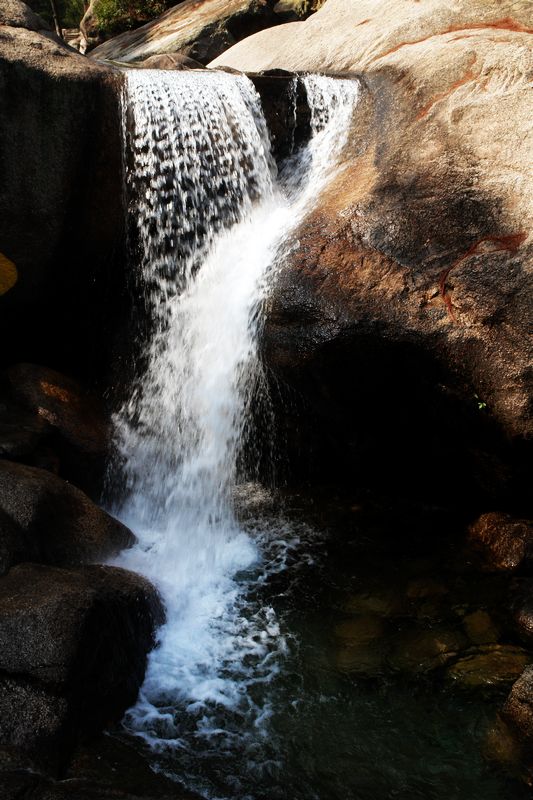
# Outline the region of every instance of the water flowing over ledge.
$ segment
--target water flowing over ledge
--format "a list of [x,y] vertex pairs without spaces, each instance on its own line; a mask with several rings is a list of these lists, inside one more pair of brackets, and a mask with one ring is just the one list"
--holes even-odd
[[123,106],[123,128],[133,268],[139,271],[152,331],[145,349],[146,368],[115,418],[118,469],[122,470],[126,491],[115,511],[138,535],[139,545],[122,555],[119,564],[147,575],[161,591],[167,610],[167,622],[161,631],[138,703],[127,715],[126,726],[160,751],[170,748],[207,754],[213,745],[228,752],[245,750],[253,762],[254,742],[268,735],[269,693],[261,691],[280,669],[286,644],[274,612],[256,590],[266,574],[283,568],[287,552],[300,535],[274,516],[239,520],[239,509],[254,503],[262,490],[238,472],[238,456],[253,402],[263,383],[258,348],[262,304],[284,243],[330,179],[348,137],[359,88],[356,82],[313,76],[304,78],[311,114],[311,140],[287,161],[279,175],[273,162],[267,127],[253,83],[243,76],[138,70],[126,73]]

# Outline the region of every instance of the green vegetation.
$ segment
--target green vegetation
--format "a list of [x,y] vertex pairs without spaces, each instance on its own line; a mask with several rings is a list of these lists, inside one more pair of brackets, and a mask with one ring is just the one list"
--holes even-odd
[[[56,0],[56,4],[62,28],[77,28],[85,12],[86,5],[83,0]],[[37,13],[53,28],[54,24],[52,10],[52,6],[49,0],[26,0],[28,6]]]
[[137,27],[155,18],[177,3],[176,0],[100,0],[95,10],[99,28],[109,34],[113,34]]

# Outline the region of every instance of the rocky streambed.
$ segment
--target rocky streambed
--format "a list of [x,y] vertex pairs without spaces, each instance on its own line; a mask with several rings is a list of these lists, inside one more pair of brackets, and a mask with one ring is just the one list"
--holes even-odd
[[331,0],[311,19],[251,37],[217,59],[217,66],[272,73],[255,77],[279,164],[309,137],[309,109],[287,70],[348,73],[360,82],[361,94],[342,168],[320,202],[295,231],[267,303],[261,350],[276,424],[274,438],[263,435],[272,418],[254,420],[260,442],[259,469],[270,479],[274,446],[278,493],[266,502],[265,518],[283,514],[282,531],[292,536],[284,570],[274,571],[255,590],[283,622],[288,645],[281,675],[257,702],[275,701],[271,741],[261,743],[251,762],[241,750],[156,756],[120,727],[124,712],[135,702],[165,611],[155,587],[134,572],[103,564],[136,543],[135,534],[100,507],[111,446],[111,413],[137,365],[130,332],[143,326],[144,302],[128,271],[120,132],[120,70],[67,49],[22,2],[11,0],[0,12],[0,168],[0,331],[3,343],[0,384],[0,787],[5,798],[172,798],[192,796],[178,784],[181,777],[201,792],[268,797],[402,797],[526,798],[533,781],[533,536],[530,503],[531,449],[531,253],[530,132],[526,104],[533,24],[529,3],[460,3],[452,10],[437,0],[408,9],[376,0],[353,4]]

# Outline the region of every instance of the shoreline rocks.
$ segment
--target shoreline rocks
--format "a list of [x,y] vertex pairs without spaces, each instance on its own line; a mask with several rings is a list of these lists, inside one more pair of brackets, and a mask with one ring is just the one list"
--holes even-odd
[[96,505],[80,490],[45,470],[0,460],[0,510],[4,524],[0,525],[2,536],[1,548],[4,558],[1,568],[4,573],[17,561],[34,560],[57,566],[74,566],[106,560],[127,547],[131,547],[136,540],[131,531]]
[[52,768],[59,763],[81,735],[98,731],[111,720],[117,720],[134,700],[144,675],[147,653],[155,645],[155,627],[163,622],[164,614],[157,592],[144,578],[122,569],[98,566],[69,569],[22,563],[0,580],[0,681],[1,686],[0,745],[20,748]]

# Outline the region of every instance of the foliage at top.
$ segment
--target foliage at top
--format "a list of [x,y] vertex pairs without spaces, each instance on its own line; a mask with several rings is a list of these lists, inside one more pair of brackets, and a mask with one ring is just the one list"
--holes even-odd
[[135,28],[157,17],[173,6],[177,4],[176,0],[100,0],[95,8],[95,12],[99,29],[109,34],[113,34]]
[[[78,28],[81,20],[85,12],[85,7],[84,0],[56,0],[57,7],[61,24],[63,28]],[[26,4],[36,13],[40,15],[52,28],[54,27],[52,11],[50,0],[25,0]]]

